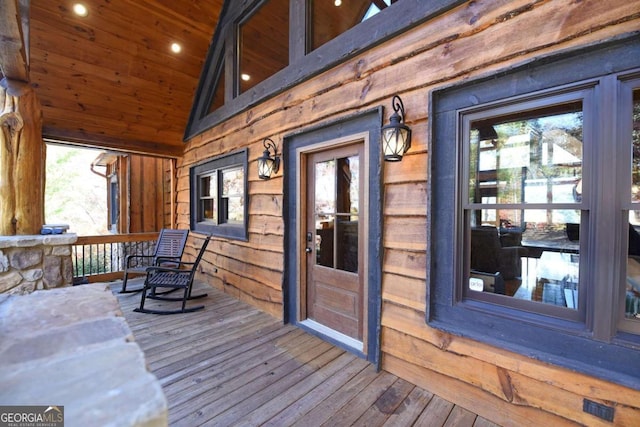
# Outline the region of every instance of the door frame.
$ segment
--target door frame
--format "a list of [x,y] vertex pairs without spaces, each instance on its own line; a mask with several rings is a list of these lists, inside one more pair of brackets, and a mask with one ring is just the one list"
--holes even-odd
[[[383,118],[383,107],[373,109],[288,135],[283,138],[283,160],[285,167],[283,190],[284,195],[283,210],[284,233],[283,320],[363,358],[380,367],[382,252],[382,160],[380,140],[380,128]],[[361,350],[338,339],[323,329],[305,323],[301,310],[301,285],[306,279],[302,280],[304,272],[301,263],[306,242],[301,221],[301,203],[307,198],[301,187],[306,166],[305,153],[342,145],[364,139],[365,165],[366,170],[364,196],[367,202],[363,227],[367,232],[364,246],[365,260],[364,291],[363,346]]]
[[307,164],[311,155],[362,143],[364,157],[360,163],[360,172],[363,178],[362,198],[360,202],[362,209],[358,214],[362,226],[361,235],[359,231],[358,241],[363,243],[359,249],[363,255],[363,263],[358,268],[358,275],[362,275],[363,284],[362,293],[362,319],[363,337],[361,342],[354,338],[345,335],[307,317],[306,308],[308,283],[307,256],[305,250],[310,244],[306,241],[308,214],[309,216],[307,197],[296,206],[298,244],[296,249],[298,254],[298,264],[297,315],[298,323],[323,335],[338,341],[355,352],[364,353],[367,348],[368,334],[368,320],[367,313],[369,308],[367,303],[369,290],[366,272],[368,271],[368,248],[365,243],[365,237],[369,235],[368,221],[369,217],[369,176],[368,172],[369,164],[369,132],[361,132],[361,133],[305,146],[296,149],[296,158],[299,162],[300,172],[297,177],[298,194],[303,194],[302,189],[308,190],[309,186],[309,178],[307,174]]

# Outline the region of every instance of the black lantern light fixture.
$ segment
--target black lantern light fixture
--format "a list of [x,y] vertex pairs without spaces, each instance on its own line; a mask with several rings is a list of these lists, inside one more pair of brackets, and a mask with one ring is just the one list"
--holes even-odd
[[392,102],[394,113],[391,115],[389,124],[381,128],[381,132],[384,158],[385,161],[400,161],[411,145],[411,129],[404,124],[405,114],[404,106],[402,101],[398,95],[394,95]]
[[[265,149],[262,156],[258,160],[258,175],[260,179],[267,180],[271,178],[272,174],[277,173],[279,169],[280,161],[280,157],[278,156],[277,145],[269,138],[265,138],[263,141],[263,145]],[[273,149],[273,155],[272,157],[270,150]]]

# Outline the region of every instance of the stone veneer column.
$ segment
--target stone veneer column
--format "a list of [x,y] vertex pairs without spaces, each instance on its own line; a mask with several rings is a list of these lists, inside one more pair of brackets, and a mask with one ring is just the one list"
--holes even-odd
[[58,288],[72,285],[73,274],[72,261],[72,246],[77,240],[77,234],[63,234],[59,235],[0,236],[0,293],[19,294],[27,294],[36,290]]

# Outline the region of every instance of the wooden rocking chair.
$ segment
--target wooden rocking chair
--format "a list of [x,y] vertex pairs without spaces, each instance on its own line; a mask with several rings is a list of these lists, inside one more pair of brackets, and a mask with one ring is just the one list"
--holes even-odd
[[[208,236],[205,240],[196,259],[193,263],[185,262],[180,262],[178,268],[156,267],[147,267],[147,275],[142,292],[140,307],[135,309],[136,312],[156,314],[171,314],[184,313],[196,311],[204,308],[204,305],[197,306],[186,308],[186,302],[193,299],[204,298],[207,294],[192,295],[191,293],[194,279],[197,268],[205,252],[211,236]],[[151,299],[165,301],[181,301],[182,304],[181,309],[173,310],[169,310],[149,309],[144,307],[146,299]],[[182,297],[170,297],[166,296],[167,293],[175,291],[183,288],[184,292]],[[161,293],[156,292],[157,288],[165,288],[169,290]],[[184,266],[189,266],[189,269],[184,269]]]
[[[129,275],[143,275],[150,266],[158,266],[175,267],[180,262],[188,236],[190,230],[176,229],[161,229],[153,255],[127,255],[126,260],[122,288],[120,293],[127,293],[140,292],[142,288],[130,290],[126,290]],[[147,262],[143,265],[131,265],[134,260],[138,263],[146,259]]]

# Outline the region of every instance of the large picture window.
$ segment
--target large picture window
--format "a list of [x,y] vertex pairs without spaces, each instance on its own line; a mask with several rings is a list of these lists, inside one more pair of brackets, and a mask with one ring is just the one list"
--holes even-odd
[[246,198],[247,190],[246,170],[247,156],[246,149],[236,153],[211,160],[191,168],[190,172],[191,184],[191,230],[227,237],[245,239],[247,238],[247,202]]
[[640,357],[640,123],[640,42],[629,39],[598,49],[593,48],[546,60],[493,77],[450,87],[432,93],[431,187],[429,237],[429,296],[427,321],[433,326],[638,389],[640,364],[630,362]]
[[587,220],[589,210],[582,199],[584,120],[583,100],[591,97],[591,88],[505,106],[461,113],[463,157],[461,168],[465,177],[461,186],[463,230],[467,243],[462,246],[466,268],[460,291],[465,298],[487,301],[576,320],[584,318],[584,299],[579,291],[580,266],[584,264],[579,241],[580,227],[589,228],[582,221],[582,216]]
[[625,187],[622,204],[623,208],[623,217],[628,218],[629,228],[628,240],[626,244],[626,256],[624,269],[626,273],[621,275],[625,280],[624,286],[620,287],[620,304],[618,316],[619,321],[618,326],[621,331],[640,334],[640,236],[638,232],[640,228],[640,78],[625,82],[621,91],[623,105],[631,105],[631,111],[625,110],[626,117],[622,120],[621,129],[627,136],[623,139],[622,150],[629,154],[632,161],[627,163],[623,180],[632,186],[629,190]]

